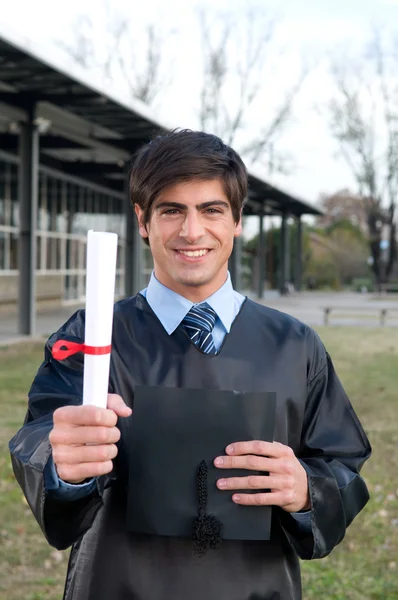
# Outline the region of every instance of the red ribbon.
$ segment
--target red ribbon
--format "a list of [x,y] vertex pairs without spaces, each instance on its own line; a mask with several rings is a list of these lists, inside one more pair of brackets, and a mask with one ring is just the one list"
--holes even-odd
[[53,358],[57,360],[63,360],[70,356],[79,352],[83,352],[84,354],[97,355],[103,355],[111,353],[111,345],[105,346],[91,346],[66,340],[59,340],[53,345],[52,352]]

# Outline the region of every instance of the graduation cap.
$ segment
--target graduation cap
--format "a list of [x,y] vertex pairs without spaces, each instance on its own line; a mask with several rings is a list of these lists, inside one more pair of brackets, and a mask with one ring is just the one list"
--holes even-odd
[[129,456],[129,476],[126,524],[129,531],[154,535],[193,538],[196,550],[200,554],[210,548],[216,548],[222,539],[253,540],[266,540],[270,538],[271,506],[244,506],[235,504],[232,500],[233,491],[218,490],[216,483],[219,478],[248,476],[257,472],[237,469],[217,469],[212,462],[217,456],[225,455],[225,447],[234,442],[256,440],[273,441],[276,399],[276,393],[261,393],[163,387],[136,386],[135,390]]

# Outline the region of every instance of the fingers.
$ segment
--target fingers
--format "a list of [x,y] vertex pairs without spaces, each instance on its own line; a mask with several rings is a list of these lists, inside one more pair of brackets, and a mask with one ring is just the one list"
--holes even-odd
[[[278,458],[267,458],[263,456],[249,455],[234,455],[219,457],[214,461],[215,466],[221,469],[240,469],[248,471],[252,470],[269,473],[270,474],[250,475],[243,477],[232,477],[220,478],[217,482],[217,487],[221,490],[261,490],[261,493],[249,494],[239,493],[233,495],[232,499],[236,504],[255,505],[274,505],[279,506],[288,512],[296,512],[302,510],[308,510],[312,507],[309,493],[307,473],[290,448],[286,451],[287,446],[277,450],[282,452],[282,456]],[[272,490],[266,493],[262,490]]]
[[280,472],[281,466],[278,459],[273,459],[251,455],[246,455],[244,456],[227,456],[217,457],[214,461],[215,466],[221,469],[243,469],[268,472]]
[[98,462],[104,462],[115,459],[119,450],[115,444],[107,444],[105,445],[77,446],[57,445],[53,450],[53,460],[58,465]]
[[49,439],[53,448],[57,445],[74,445],[97,444],[114,444],[118,442],[120,438],[120,430],[116,427],[93,426],[77,427],[69,427],[65,425],[59,425],[50,432]]
[[250,494],[234,494],[231,499],[237,504],[243,505],[270,506],[283,506],[285,503],[284,497],[282,492],[266,492],[268,493]]
[[107,408],[112,410],[120,417],[129,417],[132,413],[132,409],[126,405],[121,396],[116,394],[108,394]]
[[107,427],[113,427],[117,422],[117,417],[126,417],[130,416],[132,412],[131,408],[127,406],[119,395],[115,394],[108,394],[108,409],[101,408],[91,405],[67,406],[62,407],[56,410],[53,417],[54,421],[54,425],[64,423],[69,425],[82,426],[92,426],[99,425]]
[[253,494],[245,494],[243,493],[233,494],[232,499],[235,503],[245,505],[270,505],[279,506],[290,512],[301,510],[302,506],[296,500],[296,493],[294,487],[294,478],[266,476],[250,476],[249,477],[222,479],[217,481],[217,487],[222,490],[269,489],[272,491]]
[[79,483],[87,478],[97,477],[111,472],[113,468],[113,460],[116,456],[118,451],[116,445],[120,438],[120,431],[116,426],[118,417],[128,417],[132,411],[118,394],[108,394],[108,408],[101,408],[90,405],[68,406],[57,409],[53,414],[54,426],[49,436],[53,458],[59,477],[69,483]]
[[225,490],[231,490],[262,489],[260,490],[270,489],[274,491],[293,488],[294,482],[293,478],[290,478],[282,476],[249,476],[247,477],[234,477],[223,479],[219,479],[217,482],[217,488]]
[[230,445],[226,449],[226,455],[246,455],[250,454],[262,456],[266,456],[272,458],[289,457],[294,455],[293,451],[290,447],[278,442],[268,442],[257,440],[252,441],[236,442]]
[[53,415],[54,425],[64,424],[78,426],[99,426],[112,427],[116,425],[117,421],[117,415],[113,410],[101,408],[90,405],[80,405],[78,406],[65,406],[56,410]]
[[113,462],[110,460],[103,462],[94,462],[74,464],[75,465],[67,464],[57,465],[57,471],[58,475],[63,481],[71,483],[78,483],[83,481],[88,478],[98,477],[110,473],[113,468]]

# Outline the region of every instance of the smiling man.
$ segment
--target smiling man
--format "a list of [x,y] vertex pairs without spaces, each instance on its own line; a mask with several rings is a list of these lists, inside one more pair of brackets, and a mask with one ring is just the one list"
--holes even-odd
[[232,251],[234,237],[240,235],[242,229],[240,211],[234,216],[222,183],[219,179],[212,180],[183,182],[168,186],[150,208],[151,219],[149,224],[146,206],[136,203],[136,212],[140,227],[140,233],[143,238],[149,240],[154,261],[156,277],[163,285],[194,302],[201,302],[220,289],[227,279],[227,269],[228,259]]
[[292,317],[248,300],[233,289],[227,267],[235,238],[242,233],[242,205],[247,194],[247,172],[239,156],[214,135],[183,130],[159,136],[137,153],[131,172],[131,199],[137,216],[140,234],[150,247],[155,267],[148,287],[140,293],[115,304],[108,409],[82,406],[83,356],[75,355],[60,363],[52,359],[51,348],[58,339],[84,340],[84,311],[78,311],[47,343],[45,359],[32,385],[26,422],[10,443],[15,474],[49,543],[60,549],[72,546],[64,600],[297,600],[301,598],[299,560],[325,557],[343,539],[347,527],[367,502],[368,492],[359,471],[370,454],[370,445],[335,372],[330,358],[315,332]]

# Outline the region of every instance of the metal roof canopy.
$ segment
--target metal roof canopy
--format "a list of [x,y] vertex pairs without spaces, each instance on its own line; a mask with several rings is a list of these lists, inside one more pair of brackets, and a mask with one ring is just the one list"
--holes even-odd
[[[59,170],[69,175],[76,176],[120,193],[125,189],[125,164],[139,147],[155,135],[173,128],[155,120],[146,105],[139,101],[131,99],[127,101],[107,91],[85,70],[68,61],[66,56],[49,62],[48,53],[15,33],[5,32],[0,29],[0,149],[16,154],[18,147],[18,132],[15,122],[28,120],[31,109],[35,106],[35,118],[51,125],[48,130],[40,134],[40,164]],[[249,172],[249,197],[245,209],[245,214],[258,214],[264,209],[265,214],[318,215],[322,213],[314,207],[269,184],[259,176]]]

